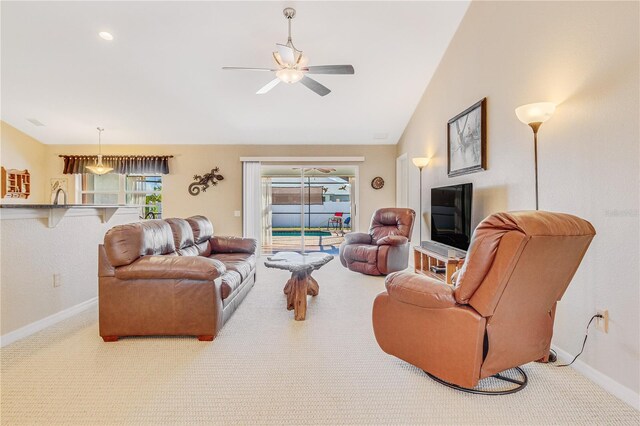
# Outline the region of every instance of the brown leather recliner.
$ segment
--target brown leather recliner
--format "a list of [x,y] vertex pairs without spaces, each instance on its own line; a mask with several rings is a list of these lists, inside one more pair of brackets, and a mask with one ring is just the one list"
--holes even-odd
[[373,308],[373,329],[379,345],[384,351],[405,361],[446,382],[467,388],[475,387],[479,380],[532,361],[547,359],[552,336],[555,308],[570,282],[595,234],[595,230],[589,222],[565,213],[528,212],[496,213],[485,219],[475,230],[466,259],[454,288],[429,277],[405,272],[389,275],[386,279],[386,291],[376,297]]
[[117,226],[109,230],[105,236],[104,245],[99,245],[98,262],[99,290],[99,325],[100,335],[106,341],[114,341],[123,336],[158,335],[195,335],[201,340],[212,340],[251,289],[255,281],[256,261],[255,255],[256,241],[252,239],[213,236],[213,226],[205,216],[195,216],[187,219],[154,220]]
[[373,215],[368,233],[350,233],[345,235],[345,239],[339,250],[339,255],[342,265],[353,271],[371,275],[385,275],[389,273],[406,269],[408,265],[411,235],[415,218],[415,211],[407,208],[384,208],[376,211]]

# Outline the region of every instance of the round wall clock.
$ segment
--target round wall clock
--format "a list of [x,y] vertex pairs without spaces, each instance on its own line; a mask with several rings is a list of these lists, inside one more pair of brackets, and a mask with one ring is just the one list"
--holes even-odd
[[371,182],[371,186],[372,188],[377,190],[381,189],[384,185],[384,181],[382,177],[375,177]]

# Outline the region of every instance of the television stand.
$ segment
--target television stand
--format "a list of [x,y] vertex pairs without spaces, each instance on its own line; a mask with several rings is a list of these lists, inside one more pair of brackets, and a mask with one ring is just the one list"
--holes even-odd
[[[414,246],[414,269],[415,273],[421,274],[444,282],[452,286],[451,277],[463,264],[467,252],[432,241],[423,241],[420,246]],[[444,268],[444,272],[440,272],[441,268]],[[436,271],[431,270],[438,268]]]

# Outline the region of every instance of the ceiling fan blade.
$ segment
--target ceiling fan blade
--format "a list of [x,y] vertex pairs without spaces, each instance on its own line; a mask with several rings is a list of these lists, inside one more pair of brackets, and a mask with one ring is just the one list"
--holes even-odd
[[331,91],[330,89],[313,79],[308,77],[306,75],[299,81],[308,88],[316,93],[321,96],[324,96],[330,93]]
[[281,80],[278,78],[276,78],[264,86],[255,93],[259,95],[264,94],[268,92],[276,86]]
[[280,44],[276,44],[280,58],[287,64],[291,65],[295,65],[296,59],[295,61],[295,56],[294,52],[292,48],[288,46]]
[[307,72],[311,74],[354,74],[355,72],[353,65],[322,65],[320,66],[309,66]]
[[258,71],[276,71],[275,69],[265,68],[261,68],[243,67],[222,67],[223,70],[239,70]]

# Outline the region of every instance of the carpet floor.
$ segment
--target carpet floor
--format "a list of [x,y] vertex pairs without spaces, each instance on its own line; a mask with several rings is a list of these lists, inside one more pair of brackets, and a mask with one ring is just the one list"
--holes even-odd
[[336,259],[314,274],[320,285],[320,294],[309,302],[306,322],[295,322],[286,307],[282,289],[289,273],[259,267],[257,284],[214,342],[200,342],[191,337],[147,337],[125,338],[116,343],[103,343],[98,334],[97,313],[94,308],[2,349],[1,355],[1,422],[8,424],[379,424],[640,424],[640,414],[571,369],[533,363],[523,366],[529,377],[529,384],[521,393],[505,396],[481,396],[457,392],[433,381],[417,368],[383,353],[376,344],[370,319],[373,298],[384,288],[384,279],[357,274],[344,269]]

